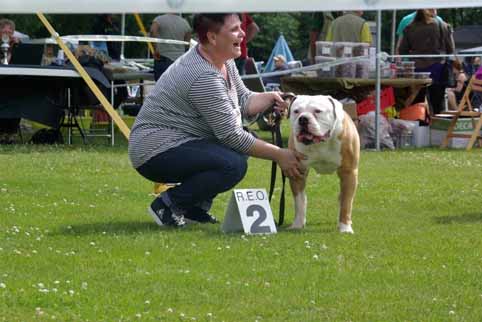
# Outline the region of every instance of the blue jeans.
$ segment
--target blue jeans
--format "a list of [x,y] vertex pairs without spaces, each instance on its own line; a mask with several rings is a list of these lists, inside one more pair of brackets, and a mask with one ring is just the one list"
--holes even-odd
[[207,211],[216,195],[232,188],[243,179],[246,173],[248,156],[233,150],[219,143],[206,140],[195,140],[159,154],[148,161],[136,170],[143,176],[153,182],[182,183],[163,193],[162,198],[168,205],[181,210],[186,210],[197,206]]

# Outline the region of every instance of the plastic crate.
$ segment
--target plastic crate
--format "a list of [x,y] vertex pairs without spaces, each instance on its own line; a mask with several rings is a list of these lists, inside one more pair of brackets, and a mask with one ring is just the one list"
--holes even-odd
[[[387,87],[381,91],[380,96],[380,108],[382,113],[386,116],[384,112],[385,109],[395,104],[395,99],[393,87]],[[375,102],[375,96],[371,95],[362,101],[357,104],[357,112],[358,116],[364,115],[371,111],[374,111],[376,107]]]

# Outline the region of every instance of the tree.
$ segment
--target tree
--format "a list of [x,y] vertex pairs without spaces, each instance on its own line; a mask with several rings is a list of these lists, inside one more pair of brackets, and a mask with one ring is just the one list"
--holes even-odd
[[258,61],[267,61],[279,35],[283,34],[293,54],[297,58],[301,58],[306,47],[303,43],[303,38],[299,36],[299,28],[300,24],[299,19],[300,13],[270,13],[268,14],[253,14],[252,17],[260,28],[260,32],[256,36],[249,44],[249,55],[253,57]]

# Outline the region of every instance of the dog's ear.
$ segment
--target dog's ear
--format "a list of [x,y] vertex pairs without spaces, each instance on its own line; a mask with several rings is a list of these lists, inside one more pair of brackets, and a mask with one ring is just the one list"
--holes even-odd
[[[330,96],[328,97],[333,107],[334,120],[340,119],[340,120],[342,119],[344,114],[343,105],[337,100]],[[339,107],[341,108],[336,108]]]
[[290,114],[291,106],[296,98],[297,97],[294,93],[290,92],[285,92],[287,93],[282,93],[281,96],[284,101],[288,103],[288,107],[287,118],[289,118]]
[[334,120],[336,120],[337,116],[336,118],[336,106],[334,101],[332,97],[330,95],[328,98],[332,105],[333,109]]

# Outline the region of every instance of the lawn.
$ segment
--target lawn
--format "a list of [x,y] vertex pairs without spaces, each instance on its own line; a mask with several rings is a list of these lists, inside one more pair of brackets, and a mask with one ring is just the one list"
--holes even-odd
[[[338,182],[337,176],[319,176],[312,172],[309,179],[307,228],[298,232],[285,230],[293,218],[291,194],[288,190],[286,223],[276,234],[265,236],[221,233],[219,225],[193,225],[181,230],[157,227],[145,211],[152,198],[152,184],[142,178],[130,167],[125,146],[43,146],[19,145],[0,147],[0,321],[271,321],[482,321],[482,150],[477,148],[472,151],[428,149],[362,153],[358,191],[354,206],[354,235],[341,235],[336,231]],[[270,162],[250,159],[248,174],[238,188],[269,188]],[[230,195],[226,193],[215,200],[213,213],[222,220]],[[271,203],[276,215],[278,201]]]

